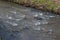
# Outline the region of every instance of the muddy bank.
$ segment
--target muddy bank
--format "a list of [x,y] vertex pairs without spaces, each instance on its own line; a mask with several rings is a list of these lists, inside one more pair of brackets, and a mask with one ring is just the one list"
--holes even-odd
[[60,1],[58,0],[8,0],[10,1],[21,4],[25,6],[29,6],[37,9],[46,11],[53,12],[57,14],[60,14]]

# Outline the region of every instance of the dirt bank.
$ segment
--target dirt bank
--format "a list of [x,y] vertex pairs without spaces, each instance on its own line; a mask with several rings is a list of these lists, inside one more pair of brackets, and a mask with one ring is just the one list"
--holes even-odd
[[41,10],[48,11],[60,14],[60,0],[8,0],[14,2],[21,4],[23,4],[25,6],[30,6]]

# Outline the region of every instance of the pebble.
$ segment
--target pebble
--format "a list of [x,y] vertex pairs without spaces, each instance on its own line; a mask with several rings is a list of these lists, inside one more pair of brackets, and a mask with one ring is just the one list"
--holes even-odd
[[12,19],[12,17],[8,17],[8,19]]
[[37,26],[41,24],[42,23],[38,22],[34,24]]

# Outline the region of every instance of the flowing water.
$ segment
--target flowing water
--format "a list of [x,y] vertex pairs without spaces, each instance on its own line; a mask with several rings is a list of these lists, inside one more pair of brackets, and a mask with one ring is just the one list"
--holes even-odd
[[8,2],[4,2],[0,1],[0,38],[3,40],[60,40],[60,15],[59,15],[53,14],[55,13],[41,11],[33,8],[25,7],[12,3]]

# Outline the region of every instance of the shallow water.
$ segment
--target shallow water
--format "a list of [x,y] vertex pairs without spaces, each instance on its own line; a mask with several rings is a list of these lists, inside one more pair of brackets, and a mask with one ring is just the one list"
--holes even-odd
[[25,7],[12,3],[8,2],[4,2],[0,1],[0,36],[2,39],[3,40],[60,40],[60,15],[57,15],[53,13],[41,11],[39,10],[27,7]]

